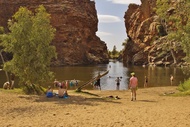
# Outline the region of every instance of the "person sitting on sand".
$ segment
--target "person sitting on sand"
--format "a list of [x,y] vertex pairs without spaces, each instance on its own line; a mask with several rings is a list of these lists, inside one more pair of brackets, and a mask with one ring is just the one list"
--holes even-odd
[[53,90],[50,85],[49,87],[48,85],[48,88],[46,92],[46,97],[50,97],[48,98],[53,97]]
[[64,98],[68,97],[68,94],[66,89],[62,87],[64,86],[61,85],[58,90],[58,97],[60,98]]
[[4,83],[3,88],[6,89],[10,89],[10,83],[8,81]]

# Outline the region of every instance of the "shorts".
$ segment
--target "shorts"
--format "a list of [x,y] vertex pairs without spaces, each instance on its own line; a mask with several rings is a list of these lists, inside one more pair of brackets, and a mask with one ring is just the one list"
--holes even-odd
[[130,87],[131,91],[133,91],[137,90],[137,87]]
[[51,98],[49,97],[53,97],[53,93],[51,92],[47,92],[46,97]]

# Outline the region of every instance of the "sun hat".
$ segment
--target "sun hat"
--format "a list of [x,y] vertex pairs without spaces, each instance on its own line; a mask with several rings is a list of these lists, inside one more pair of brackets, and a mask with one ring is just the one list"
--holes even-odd
[[133,72],[130,74],[133,76],[136,74]]

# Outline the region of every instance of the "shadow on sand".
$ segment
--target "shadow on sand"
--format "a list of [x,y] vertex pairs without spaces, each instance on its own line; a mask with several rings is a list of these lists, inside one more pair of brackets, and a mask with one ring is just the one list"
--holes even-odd
[[20,98],[24,98],[24,99],[33,101],[34,102],[48,102],[63,105],[63,104],[72,105],[72,104],[75,105],[86,105],[95,106],[99,104],[98,102],[113,103],[118,104],[122,103],[117,101],[117,100],[104,97],[99,96],[99,95],[87,92],[76,92],[73,94],[69,95],[69,97],[67,98],[60,98],[56,96],[52,97],[53,98],[48,98],[44,95],[40,96],[36,95],[27,95],[19,96]]
[[135,101],[146,102],[150,102],[155,103],[159,101],[149,100],[137,100]]

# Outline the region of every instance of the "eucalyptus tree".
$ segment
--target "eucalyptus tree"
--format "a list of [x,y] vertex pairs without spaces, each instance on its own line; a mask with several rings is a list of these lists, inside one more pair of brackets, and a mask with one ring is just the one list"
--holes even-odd
[[[2,27],[0,27],[0,41],[3,36],[4,32],[4,28]],[[0,47],[0,55],[3,65],[5,62],[5,61],[2,54],[2,47]],[[7,81],[9,81],[10,83],[9,77],[7,71],[5,71],[5,73]],[[2,70],[2,69],[1,68],[1,70]]]
[[50,14],[47,13],[45,7],[41,5],[35,10],[35,12],[34,13],[26,8],[27,7],[20,7],[18,11],[13,15],[11,20],[8,21],[8,27],[10,32],[5,34],[4,35],[2,39],[1,45],[3,46],[5,52],[8,52],[13,54],[13,58],[9,61],[4,64],[4,70],[8,71],[15,74],[19,79],[19,84],[23,86],[25,86],[29,89],[35,88],[33,87],[28,87],[35,84],[41,86],[42,83],[46,83],[52,79],[54,75],[53,76],[53,72],[50,71],[50,66],[52,58],[56,58],[56,53],[55,46],[52,46],[51,43],[54,37],[55,31],[55,29],[51,26],[50,21]]

